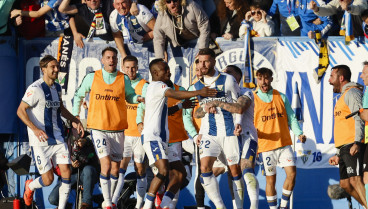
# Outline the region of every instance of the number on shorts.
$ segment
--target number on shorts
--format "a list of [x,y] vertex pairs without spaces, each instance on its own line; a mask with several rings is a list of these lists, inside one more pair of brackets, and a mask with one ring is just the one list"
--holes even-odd
[[[101,142],[98,138],[98,140],[96,140],[97,148],[100,148],[102,146],[100,144]],[[106,146],[106,140],[104,139],[102,139],[102,144],[104,146]]]
[[205,141],[201,140],[200,145],[201,147],[204,143],[205,145],[204,146],[205,148],[209,148],[210,141],[208,140]]
[[272,159],[270,157],[266,157],[266,164],[269,166],[271,166],[270,160]]
[[38,164],[39,164],[40,166],[41,162],[40,156],[38,156],[36,157],[37,163]]

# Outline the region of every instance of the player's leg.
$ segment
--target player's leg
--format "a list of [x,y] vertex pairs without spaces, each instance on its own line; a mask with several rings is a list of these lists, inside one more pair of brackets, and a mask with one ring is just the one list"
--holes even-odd
[[215,140],[216,137],[207,135],[203,135],[201,141],[200,147],[201,167],[201,182],[208,196],[214,204],[215,204],[216,208],[225,208],[222,198],[220,194],[219,185],[215,176],[212,171],[213,165],[217,158],[220,154],[222,150],[219,144]]
[[186,171],[184,166],[182,162],[181,161],[182,153],[182,149],[181,142],[176,142],[178,143],[173,143],[169,145],[168,150],[168,156],[170,172],[169,173],[169,183],[166,191],[163,197],[162,201],[160,205],[161,208],[169,208],[175,196],[179,195],[180,189],[181,186],[184,178],[186,178]]
[[276,151],[271,150],[273,151],[264,152],[260,154],[260,158],[262,159],[264,166],[264,170],[266,177],[266,187],[265,191],[266,193],[266,198],[270,209],[277,209],[277,195],[275,187],[276,181],[276,167],[277,163],[275,153]]
[[205,209],[204,201],[205,197],[205,191],[201,183],[200,178],[201,174],[200,167],[201,166],[200,161],[199,151],[199,147],[195,145],[195,155],[196,169],[195,184],[194,182],[195,188],[195,197],[197,205],[197,209]]
[[167,148],[167,144],[157,141],[148,141],[143,144],[143,147],[147,156],[149,160],[149,164],[151,167],[154,166],[156,167],[158,171],[154,178],[152,180],[150,186],[146,195],[145,203],[143,207],[145,209],[149,209],[151,208],[157,192],[161,186],[165,181],[167,177],[169,172],[168,165],[168,158],[166,152]]
[[240,161],[240,153],[239,140],[237,136],[229,136],[223,139],[223,154],[224,152],[226,162],[229,167],[229,171],[231,175],[232,181],[232,188],[234,195],[235,204],[236,208],[243,208],[244,190],[244,185],[243,181],[242,174],[239,163]]
[[287,205],[289,201],[290,197],[295,185],[296,173],[295,159],[294,156],[291,146],[286,146],[277,150],[278,154],[278,159],[280,166],[284,168],[286,174],[286,178],[284,182],[282,193],[281,201],[280,204],[280,208],[286,208]]
[[147,186],[146,167],[147,161],[145,156],[145,152],[142,145],[140,138],[141,137],[135,137],[134,142],[132,148],[134,150],[133,154],[134,158],[135,168],[137,175],[137,182],[136,186],[137,198],[137,202],[135,208],[141,209],[144,200],[144,196],[147,190]]
[[363,181],[365,188],[365,197],[367,202],[368,200],[368,146],[365,146],[364,154],[363,159]]
[[54,145],[53,147],[54,151],[53,158],[54,161],[59,167],[61,175],[61,185],[59,189],[59,203],[58,208],[63,209],[65,208],[69,195],[71,187],[71,172],[70,163],[71,165],[68,149],[66,144],[64,143],[65,144]]
[[243,146],[240,165],[242,170],[243,178],[246,184],[248,194],[250,201],[250,209],[258,209],[259,197],[259,184],[254,172],[255,160],[257,152],[257,142],[251,138],[242,136]]
[[[118,179],[115,188],[111,194],[112,194],[112,203],[117,204],[121,191],[122,190],[124,185],[124,181],[126,170],[130,161],[132,154],[132,141],[130,137],[126,136],[125,135],[124,146],[123,158],[122,161],[120,163],[120,167],[118,173]],[[114,179],[112,176],[112,181],[113,183]],[[112,187],[113,189],[113,184]]]

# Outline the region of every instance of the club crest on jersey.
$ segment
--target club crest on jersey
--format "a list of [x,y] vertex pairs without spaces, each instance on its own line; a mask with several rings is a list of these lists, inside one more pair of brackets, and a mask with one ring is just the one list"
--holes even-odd
[[311,152],[313,151],[309,150],[298,150],[298,154],[302,160],[304,164],[308,161],[309,155],[311,155]]
[[224,87],[224,85],[218,85],[216,86],[218,91],[223,91]]
[[48,108],[59,108],[60,106],[60,101],[56,101],[46,100],[45,107]]

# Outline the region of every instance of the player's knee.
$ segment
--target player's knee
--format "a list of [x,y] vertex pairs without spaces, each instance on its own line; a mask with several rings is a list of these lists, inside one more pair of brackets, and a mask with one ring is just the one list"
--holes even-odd
[[349,181],[343,180],[341,180],[340,183],[340,187],[345,190],[347,190],[350,186],[350,185]]
[[201,173],[207,173],[212,171],[211,167],[207,165],[201,164]]
[[349,180],[350,184],[354,187],[359,183],[360,180],[361,182],[361,177],[359,176],[353,176],[355,177],[350,177]]
[[163,173],[159,172],[156,174],[156,177],[162,181],[165,181],[167,176],[167,173]]

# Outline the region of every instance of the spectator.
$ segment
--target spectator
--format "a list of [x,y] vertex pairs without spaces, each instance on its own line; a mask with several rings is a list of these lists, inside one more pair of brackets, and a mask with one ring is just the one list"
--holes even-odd
[[328,3],[329,4],[318,6],[315,1],[311,1],[309,4],[309,8],[313,10],[316,15],[321,16],[326,16],[337,15],[339,23],[339,25],[343,25],[346,26],[346,23],[341,23],[343,18],[342,17],[346,14],[350,14],[352,22],[351,21],[354,36],[363,36],[363,31],[361,25],[362,25],[362,21],[360,17],[361,13],[366,9],[367,9],[367,1],[365,0],[333,0]]
[[151,13],[144,5],[138,4],[139,14],[134,16],[130,14],[130,10],[132,1],[130,0],[114,0],[114,6],[115,10],[110,14],[110,19],[111,27],[113,34],[115,42],[119,51],[123,51],[124,44],[123,35],[128,38],[130,42],[138,43],[142,43],[153,39],[153,30],[155,23],[155,19]]
[[[45,36],[53,37],[62,35],[64,32],[64,28],[66,33],[71,35],[71,33],[69,25],[69,18],[66,14],[61,14],[58,10],[61,1],[59,0],[51,0],[46,3],[44,2],[41,3],[41,8],[35,11],[24,11],[19,9],[15,9],[11,11],[11,18],[14,18],[18,16],[25,17],[35,18],[39,18],[44,17],[45,19],[45,27],[46,31]],[[34,28],[33,27],[30,31],[34,30]]]
[[[80,172],[80,182],[83,187],[82,200],[81,209],[92,209],[92,195],[94,186],[98,181],[99,166],[97,156],[95,152],[93,144],[91,140],[87,138],[80,138],[75,140],[73,146],[71,154],[72,166],[71,185],[75,185],[77,183],[78,173],[78,168]],[[59,188],[61,184],[60,180],[49,195],[49,202],[53,205],[57,205],[59,197]]]
[[247,11],[249,11],[249,6],[247,0],[220,0],[217,5],[217,12],[213,13],[211,17],[211,36],[215,41],[216,37],[221,36],[228,40],[235,38],[239,38],[239,28],[244,17]]
[[[59,7],[59,11],[63,13],[71,15],[73,14],[77,14],[82,17],[86,24],[90,26],[88,34],[83,34],[83,36],[78,36],[77,39],[75,37],[75,41],[83,45],[82,37],[86,37],[87,41],[91,40],[93,36],[94,37],[98,37],[103,40],[110,41],[114,40],[112,34],[109,21],[109,17],[112,11],[114,10],[112,0],[106,0],[102,2],[99,0],[88,0],[85,4],[81,3],[73,5],[69,5],[71,0],[63,0]],[[126,56],[125,48],[122,48],[120,52],[122,57]]]
[[202,9],[196,3],[191,0],[159,0],[159,15],[158,15],[154,30],[154,49],[156,58],[164,58],[166,42],[169,40],[173,47],[182,46],[188,41],[198,38],[198,49],[208,47],[209,43],[209,37],[210,29],[208,17]]
[[8,0],[4,1],[0,1],[0,35],[7,34],[9,32],[8,29],[8,23],[9,13],[12,7],[15,0]]
[[365,37],[368,38],[368,9],[366,10],[364,10],[361,15],[362,20],[363,22],[362,26]]
[[245,20],[242,24],[239,30],[239,37],[243,38],[246,28],[249,27],[255,32],[250,33],[255,35],[252,35],[258,37],[263,37],[272,36],[274,32],[274,23],[264,10],[261,9],[260,5],[256,4],[250,6],[251,11],[248,11],[245,16]]
[[[299,2],[299,6],[297,9],[298,14],[300,18],[302,25],[301,32],[301,36],[307,36],[312,39],[316,38],[315,37],[315,31],[319,31],[320,32],[322,37],[327,37],[331,28],[334,25],[331,17],[327,16],[321,17],[323,16],[317,16],[308,6],[310,1],[313,1],[311,0],[300,0]],[[320,0],[318,0],[316,5],[325,5],[324,1]]]
[[288,0],[274,0],[272,5],[268,12],[269,16],[275,16],[278,8],[281,26],[280,24],[280,31],[282,36],[300,36],[300,19],[298,16],[296,6],[296,1]]

